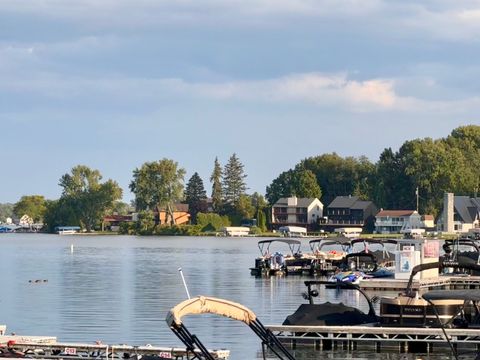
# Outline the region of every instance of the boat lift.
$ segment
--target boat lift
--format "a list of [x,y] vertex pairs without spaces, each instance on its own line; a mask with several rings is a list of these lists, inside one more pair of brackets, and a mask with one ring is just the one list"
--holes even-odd
[[170,328],[175,334],[186,346],[187,350],[192,356],[187,359],[210,360],[216,360],[210,353],[196,335],[190,333],[182,321],[183,316],[191,314],[203,314],[207,313],[219,315],[243,322],[251,328],[262,341],[262,350],[263,358],[266,359],[266,348],[270,349],[280,360],[296,360],[270,330],[266,329],[251,310],[240,304],[222,299],[210,297],[199,296],[194,298],[183,301],[170,310],[167,315],[166,321]]

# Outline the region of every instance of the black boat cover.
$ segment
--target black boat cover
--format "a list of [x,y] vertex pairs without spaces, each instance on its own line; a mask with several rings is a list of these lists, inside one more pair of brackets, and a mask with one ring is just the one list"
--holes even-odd
[[333,326],[341,326],[358,325],[378,322],[377,316],[370,316],[355,308],[347,306],[342,303],[333,304],[335,303],[327,302],[322,304],[303,304],[298,308],[296,312],[288,316],[283,323],[283,325],[312,326],[322,326],[326,325]]
[[426,293],[422,296],[425,300],[429,301],[442,300],[453,300],[476,301],[480,301],[480,290],[476,289],[467,289],[465,290],[438,290],[430,291]]

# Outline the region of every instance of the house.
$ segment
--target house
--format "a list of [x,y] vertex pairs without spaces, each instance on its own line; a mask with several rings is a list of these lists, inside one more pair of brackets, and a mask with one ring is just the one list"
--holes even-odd
[[480,197],[472,198],[468,196],[456,196],[452,193],[444,193],[443,209],[437,223],[437,230],[449,233],[468,233],[471,229],[480,228]]
[[322,225],[323,229],[330,232],[334,232],[336,228],[359,227],[365,228],[368,231],[373,231],[375,219],[375,216],[378,211],[376,205],[371,201],[360,200],[359,196],[338,196],[327,206],[326,218]]
[[113,231],[119,231],[121,223],[126,223],[133,222],[133,214],[125,215],[121,215],[113,214],[111,215],[107,215],[103,218],[102,227],[102,231],[108,230]]
[[[188,204],[176,203],[173,207],[173,216],[176,225],[188,224],[190,220],[189,208]],[[166,209],[157,207],[154,212],[155,222],[158,224],[166,224],[167,216]]]
[[433,224],[433,216],[429,215],[421,216],[416,210],[385,210],[381,209],[379,213],[376,214],[375,219],[375,232],[381,234],[399,233],[414,229],[424,229],[427,227],[425,221],[430,225],[430,220]]
[[293,197],[281,198],[272,206],[272,228],[276,230],[281,227],[286,226],[294,226],[305,227],[309,230],[313,230],[317,225],[323,214],[323,205],[319,199],[315,198],[298,198],[294,195]]
[[29,216],[25,214],[19,220],[18,225],[20,225],[22,227],[29,228],[33,223],[34,225],[34,220]]

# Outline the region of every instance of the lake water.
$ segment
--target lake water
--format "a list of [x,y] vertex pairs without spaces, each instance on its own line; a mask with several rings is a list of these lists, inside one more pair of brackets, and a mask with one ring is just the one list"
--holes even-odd
[[[111,344],[181,346],[180,342],[167,327],[165,317],[169,309],[187,297],[178,268],[182,268],[191,295],[205,295],[223,298],[238,302],[252,309],[264,324],[279,324],[303,302],[301,294],[305,289],[302,276],[256,278],[250,275],[249,269],[258,255],[257,238],[157,237],[56,235],[34,234],[0,234],[0,274],[2,289],[0,293],[0,324],[7,324],[7,332],[14,332],[20,335],[55,335],[61,342],[94,342],[98,340]],[[190,331],[195,334],[210,348],[225,348],[231,350],[231,360],[250,360],[261,359],[261,348],[259,340],[249,328],[241,323],[215,316],[203,315],[184,318]],[[389,353],[378,354],[362,351],[350,353],[340,350],[324,352],[302,350],[295,353],[297,359],[453,359],[447,351],[426,356]],[[320,295],[331,301],[343,301],[367,310],[366,304],[353,292],[341,292],[326,290]],[[309,241],[304,240],[304,251]]]

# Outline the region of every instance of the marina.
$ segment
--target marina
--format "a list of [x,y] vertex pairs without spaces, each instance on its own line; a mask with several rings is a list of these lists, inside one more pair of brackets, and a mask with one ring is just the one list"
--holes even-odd
[[[440,329],[402,327],[401,334],[395,327],[363,326],[296,327],[281,325],[287,315],[293,313],[301,301],[306,279],[326,279],[322,277],[286,276],[252,277],[247,270],[258,253],[258,239],[231,237],[227,238],[161,237],[103,237],[74,235],[52,236],[37,234],[3,234],[12,239],[0,238],[0,249],[13,254],[0,263],[0,270],[14,275],[4,278],[5,285],[14,291],[1,293],[1,322],[8,325],[8,331],[20,334],[53,334],[58,344],[41,344],[37,346],[58,351],[70,344],[78,345],[77,351],[83,356],[100,349],[102,354],[113,356],[135,356],[135,351],[153,351],[157,353],[165,349],[185,350],[185,344],[176,340],[164,319],[170,308],[187,297],[178,272],[178,265],[181,264],[191,296],[202,293],[237,302],[253,310],[284,345],[293,346],[296,358],[313,357],[318,350],[329,351],[329,346],[340,354],[356,359],[356,352],[366,348],[371,359],[378,360],[384,358],[375,351],[395,352],[408,350],[429,353],[429,359],[436,359],[437,350],[447,346]],[[188,317],[184,320],[190,330],[201,338],[207,349],[214,351],[229,351],[230,360],[249,360],[262,359],[262,350],[257,337],[243,324],[208,316]],[[436,280],[419,278],[412,281],[412,289],[426,292],[434,288],[478,289],[479,277],[451,274],[438,276]],[[378,279],[366,279],[360,287],[370,296],[395,296],[409,284],[407,279],[383,279],[383,285],[373,285]],[[367,303],[350,291],[322,288],[318,290],[320,299],[334,303],[344,302],[366,313],[369,309]],[[464,329],[445,329],[457,347],[477,348],[478,329]],[[28,281],[35,278],[49,279],[38,284]],[[378,313],[381,304],[377,302],[372,305]],[[35,264],[40,261],[45,265],[41,271]],[[386,283],[396,283],[396,287],[387,287]],[[431,341],[433,348],[423,347]],[[467,336],[457,336],[462,330]],[[379,286],[384,290],[372,290]],[[205,264],[215,264],[214,268]]]

